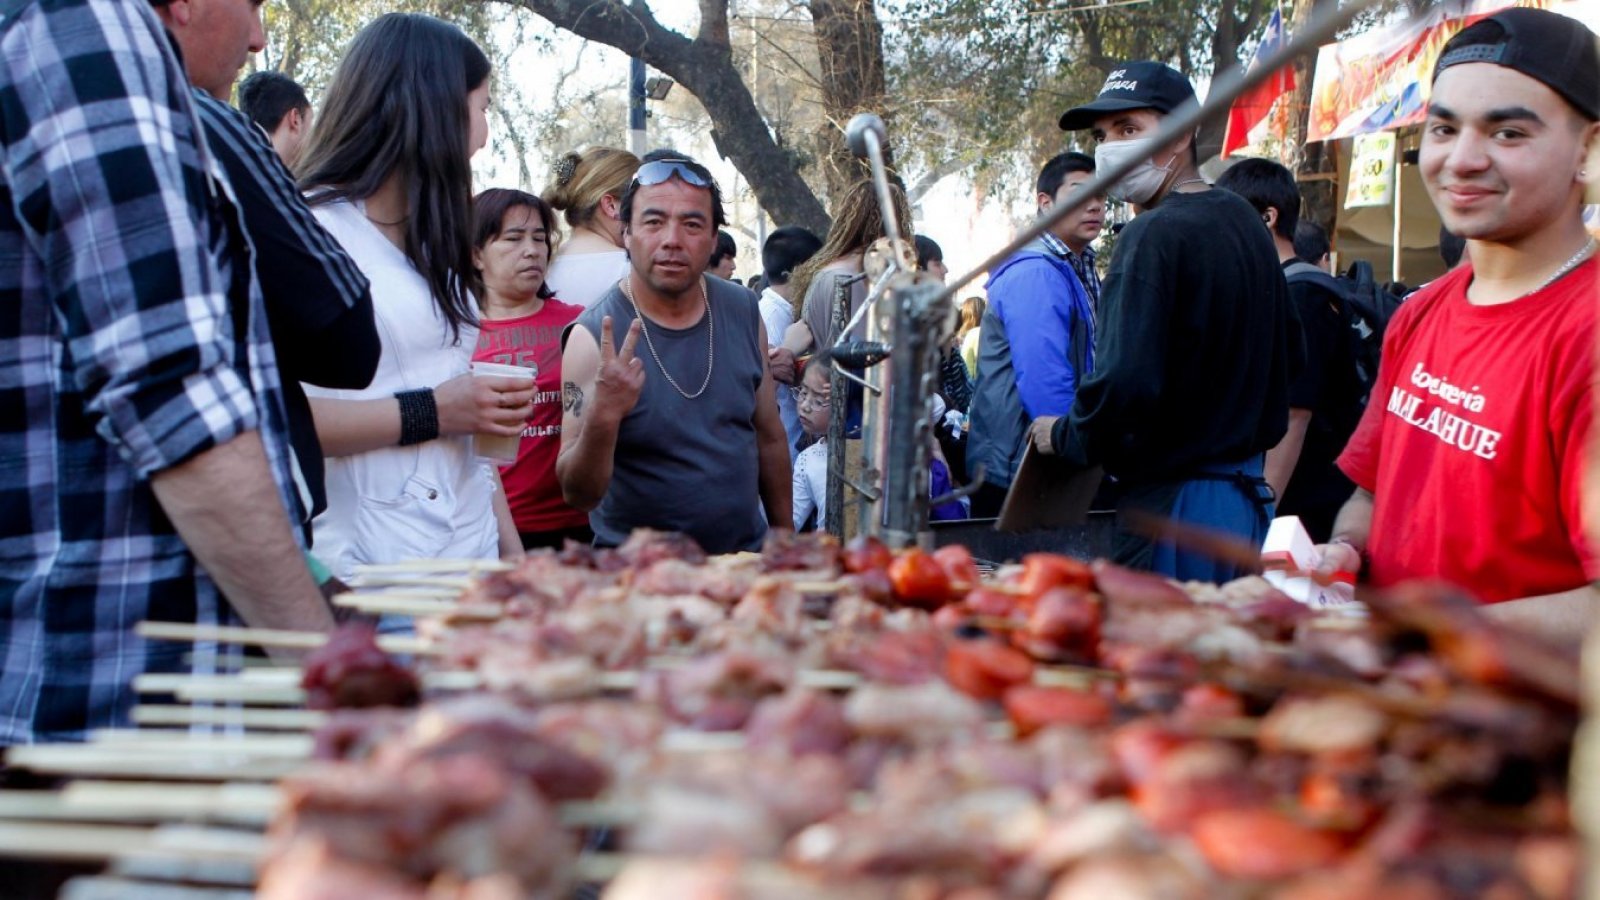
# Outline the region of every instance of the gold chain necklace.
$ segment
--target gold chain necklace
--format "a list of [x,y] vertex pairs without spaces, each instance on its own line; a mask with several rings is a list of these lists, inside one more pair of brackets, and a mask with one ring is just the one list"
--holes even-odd
[[622,280],[622,291],[632,306],[639,320],[647,348],[658,367],[670,385],[685,399],[692,400],[704,394],[710,383],[714,361],[714,318],[709,302],[704,275],[700,280],[700,286],[708,327],[708,360],[705,378],[699,389],[691,394],[682,388],[667,369],[653,344],[647,320],[643,315],[633,295],[630,274]]

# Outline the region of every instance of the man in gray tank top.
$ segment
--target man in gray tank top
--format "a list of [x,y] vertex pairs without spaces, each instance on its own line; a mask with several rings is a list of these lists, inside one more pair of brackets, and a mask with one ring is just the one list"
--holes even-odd
[[767,341],[753,294],[743,287],[703,276],[724,217],[719,188],[703,166],[676,152],[659,151],[648,155],[623,195],[621,212],[631,271],[566,331],[563,358],[563,422],[557,473],[567,503],[589,511],[597,545],[617,545],[638,527],[684,532],[713,554],[758,549],[769,527],[791,527],[791,481],[789,453],[766,360]]

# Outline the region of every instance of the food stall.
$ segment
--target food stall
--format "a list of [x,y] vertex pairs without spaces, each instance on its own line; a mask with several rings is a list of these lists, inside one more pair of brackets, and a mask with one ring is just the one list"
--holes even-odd
[[[1576,18],[1593,28],[1600,26],[1600,3],[1590,0],[1508,2],[1504,0],[1452,0],[1432,5],[1422,14],[1321,47],[1317,55],[1307,128],[1307,141],[1336,141],[1339,208],[1332,240],[1341,268],[1357,258],[1370,262],[1380,278],[1418,286],[1444,272],[1437,250],[1440,221],[1428,198],[1415,160],[1433,67],[1444,43],[1460,29],[1508,5],[1535,6]],[[1396,138],[1387,154],[1388,190],[1378,197],[1362,196],[1350,189],[1377,160],[1361,151],[1359,137],[1389,132]]]
[[760,552],[710,558],[683,536],[638,531],[621,548],[538,551],[519,561],[429,560],[363,568],[336,604],[361,616],[412,616],[415,634],[383,637],[359,620],[330,635],[145,622],[144,638],[306,651],[297,662],[250,660],[231,675],[141,675],[131,728],[93,734],[86,743],[10,748],[6,766],[64,782],[47,790],[0,790],[0,854],[12,860],[91,861],[100,872],[67,883],[67,898],[490,900],[573,897],[798,900],[1054,900],[1164,898],[1576,897],[1582,858],[1567,781],[1581,685],[1576,655],[1489,623],[1470,600],[1433,584],[1357,594],[1360,604],[1325,608],[1294,601],[1258,576],[1222,585],[1178,582],[1046,552],[986,572],[962,545],[929,549],[922,409],[948,296],[895,273],[905,248],[891,242],[878,333],[852,352],[893,360],[871,376],[882,402],[867,431],[870,513],[856,539],[774,533]]

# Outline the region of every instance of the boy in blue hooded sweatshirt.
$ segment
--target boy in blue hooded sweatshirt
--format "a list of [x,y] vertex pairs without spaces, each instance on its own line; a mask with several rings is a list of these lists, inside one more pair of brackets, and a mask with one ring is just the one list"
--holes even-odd
[[[1022,458],[1033,419],[1070,412],[1077,386],[1093,367],[1094,303],[1099,284],[1090,244],[1103,228],[1104,201],[1097,196],[1070,214],[1039,239],[1015,253],[994,270],[986,286],[989,298],[979,338],[978,363],[971,404],[967,459],[968,473],[976,479],[981,469],[984,484],[973,498],[973,514],[978,517],[996,517]],[[1084,153],[1066,152],[1046,162],[1036,183],[1038,208],[1042,215],[1094,176],[1094,159]]]

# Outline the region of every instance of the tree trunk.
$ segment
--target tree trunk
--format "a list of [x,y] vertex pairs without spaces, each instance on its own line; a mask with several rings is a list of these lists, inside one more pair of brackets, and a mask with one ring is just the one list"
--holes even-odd
[[[844,138],[844,127],[855,114],[862,112],[877,113],[889,123],[881,29],[872,0],[810,0],[808,5],[813,21],[821,66],[820,81],[826,122],[819,135],[819,157],[830,197],[837,198],[868,170],[867,164],[850,153]],[[886,163],[893,163],[886,145],[884,149]]]
[[[1239,48],[1245,37],[1250,35],[1265,21],[1265,11],[1271,7],[1261,0],[1221,0],[1216,11],[1216,27],[1211,37],[1212,83],[1216,82],[1217,77],[1236,65],[1245,65],[1239,59]],[[1218,110],[1202,123],[1197,141],[1200,160],[1205,160],[1220,153],[1227,126],[1227,110]]]
[[798,173],[795,159],[775,141],[732,59],[728,36],[727,0],[701,0],[701,30],[693,40],[660,24],[643,0],[624,3],[619,0],[508,0],[583,38],[603,43],[639,58],[671,78],[697,98],[711,117],[714,146],[746,177],[763,209],[780,225],[800,225],[822,234],[831,223],[823,206]]
[[[1335,157],[1332,142],[1306,143],[1309,121],[1312,85],[1316,67],[1316,56],[1308,56],[1296,62],[1296,89],[1283,101],[1290,104],[1289,126],[1286,132],[1285,145],[1298,151],[1298,158],[1291,161],[1291,167],[1295,170],[1303,199],[1302,218],[1316,223],[1327,230],[1330,238],[1334,235],[1339,201]],[[1301,28],[1315,16],[1333,6],[1338,0],[1297,0],[1292,17],[1291,33]]]

